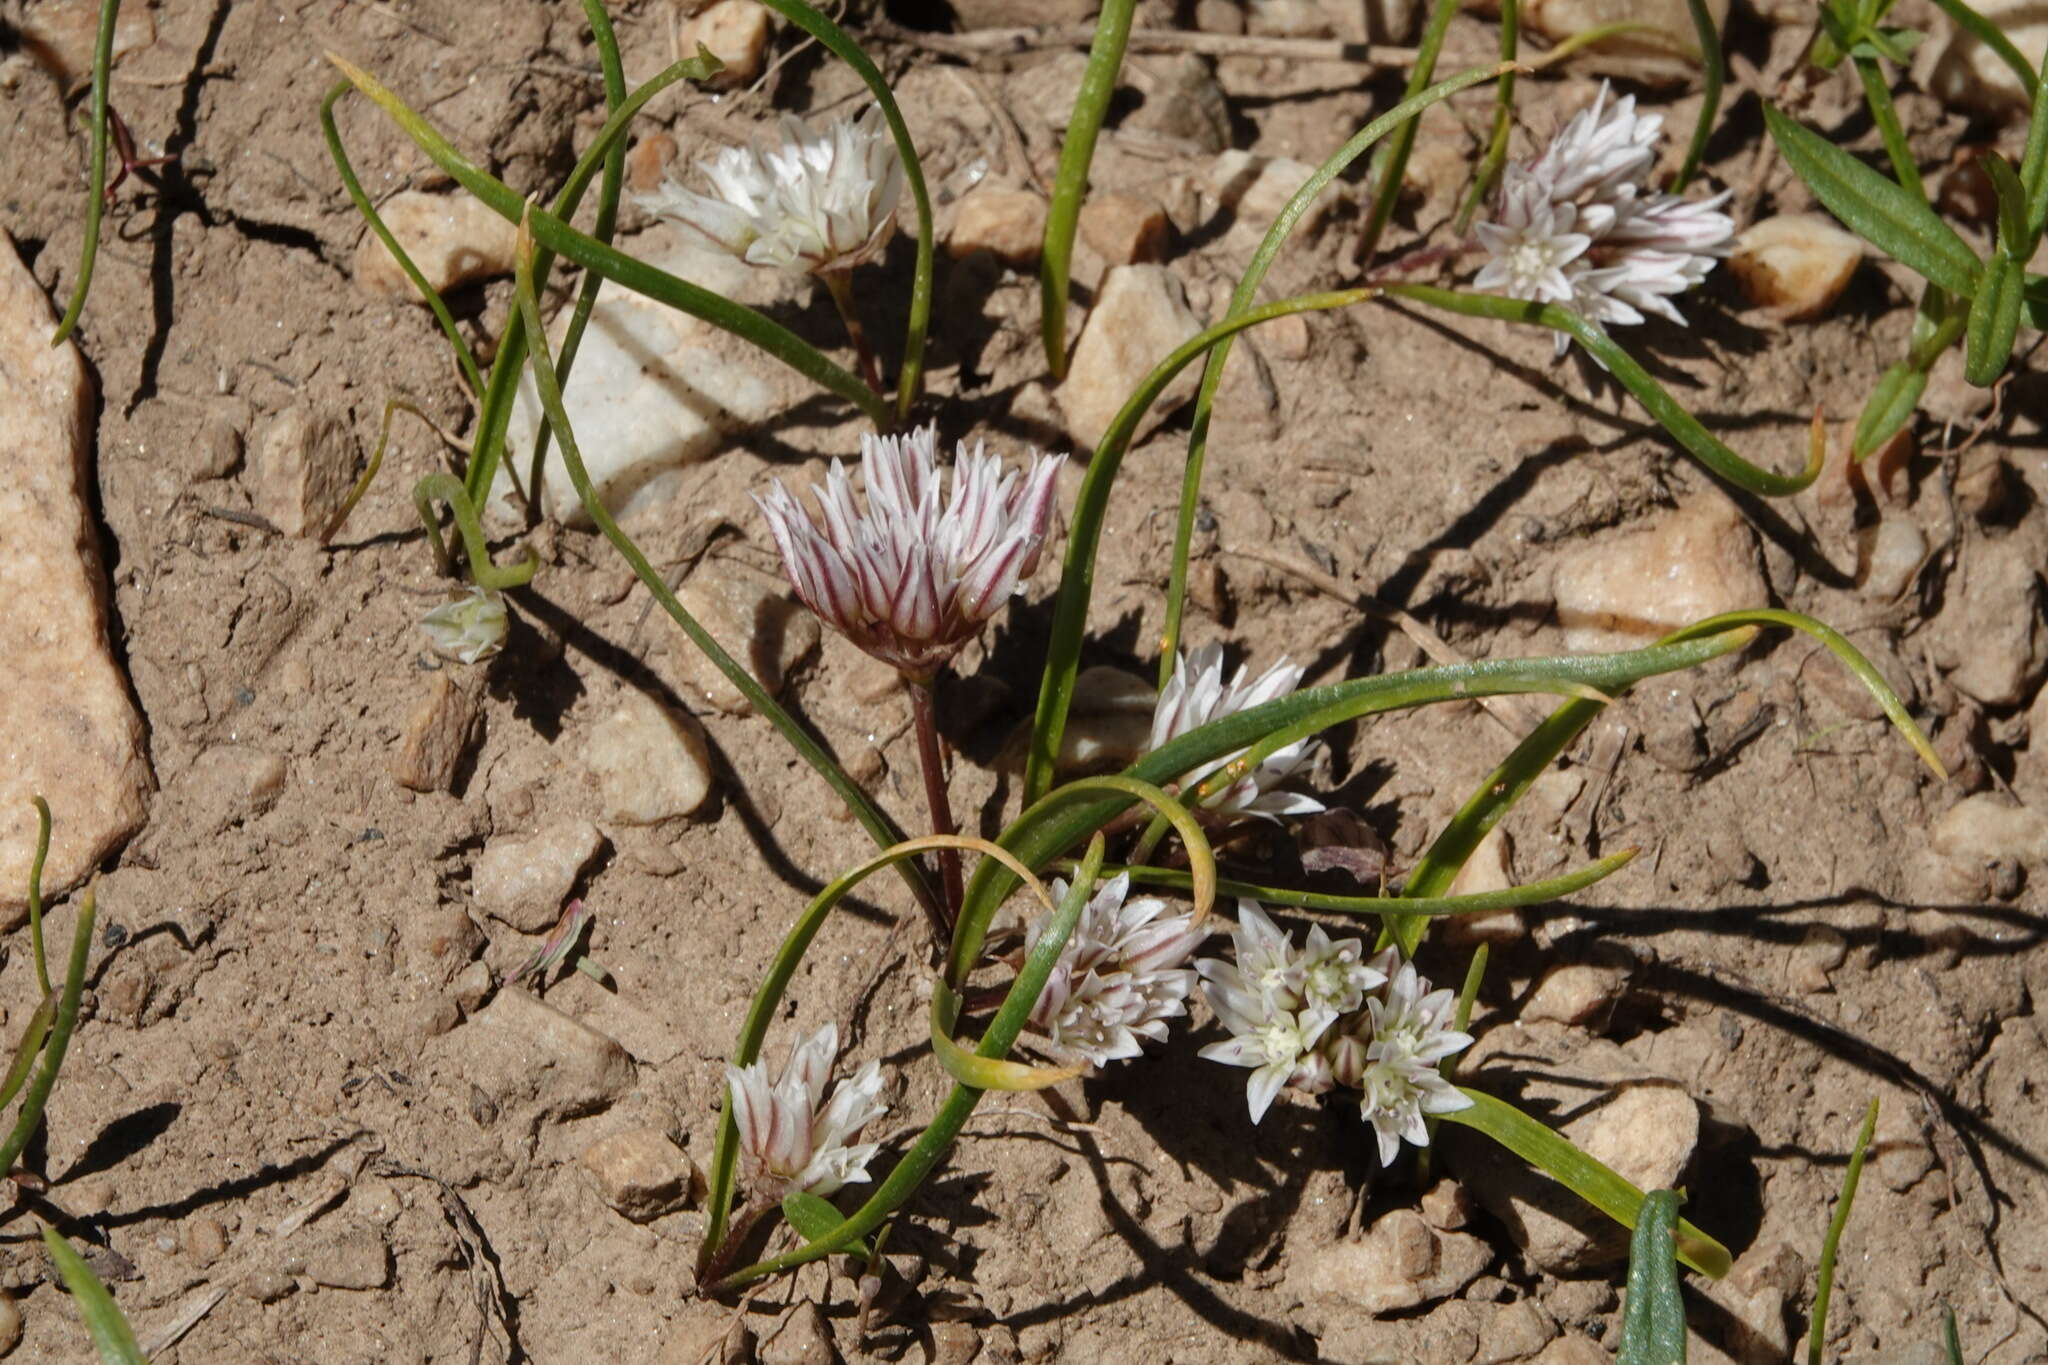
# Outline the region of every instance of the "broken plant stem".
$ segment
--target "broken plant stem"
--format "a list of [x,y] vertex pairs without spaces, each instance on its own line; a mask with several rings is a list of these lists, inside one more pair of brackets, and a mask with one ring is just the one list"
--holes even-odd
[[878,397],[886,397],[877,361],[853,302],[850,270],[830,270],[820,272],[819,277],[825,284],[832,298],[856,352],[858,371],[861,377]]
[[700,1290],[720,1280],[729,1270],[748,1234],[763,1216],[779,1206],[773,1198],[761,1197],[751,1201],[735,1216],[725,1239],[700,1270],[698,1280]]
[[[934,834],[950,836],[957,833],[947,791],[942,748],[936,725],[933,683],[905,675],[905,684],[910,700]],[[963,897],[963,883],[958,849],[944,848],[938,854],[944,890],[943,921],[933,924],[941,944],[949,943]]]

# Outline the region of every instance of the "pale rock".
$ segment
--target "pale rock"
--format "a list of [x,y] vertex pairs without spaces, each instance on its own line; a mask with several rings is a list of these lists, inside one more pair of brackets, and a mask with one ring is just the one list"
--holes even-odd
[[[685,467],[719,450],[730,432],[764,423],[816,394],[812,385],[750,344],[676,309],[608,282],[599,291],[563,401],[597,497],[618,518],[660,503],[676,490]],[[754,306],[787,301],[797,286],[779,271],[753,269],[689,231],[664,225],[620,244],[623,250],[694,285]],[[507,436],[507,464],[526,478],[542,412],[530,370],[521,377]],[[545,511],[577,525],[589,524],[563,464],[558,441],[551,440],[543,477]],[[501,470],[490,504],[497,514],[512,514],[511,475]],[[571,311],[564,309],[549,326],[550,341],[558,348]]]
[[686,22],[678,35],[678,50],[692,56],[700,45],[709,50],[722,64],[722,69],[706,83],[713,88],[728,89],[752,83],[762,74],[771,33],[770,13],[756,0],[718,0]]
[[[1931,38],[1922,48],[1931,54],[1931,69],[1922,78],[1923,87],[1947,104],[1994,117],[2018,117],[2029,108],[2029,96],[2015,72],[1995,53],[1944,15],[1935,15]],[[2048,57],[2048,17],[2035,0],[1982,0],[1971,7],[2003,33],[2037,71]],[[1923,63],[1915,61],[1916,75]]]
[[[1316,168],[1306,163],[1286,157],[1268,157],[1236,149],[1219,154],[1206,173],[1207,185],[1222,207],[1234,213],[1232,233],[1243,244],[1256,244]],[[1310,203],[1293,229],[1294,241],[1311,234],[1323,223],[1343,193],[1342,185],[1335,183],[1325,187]]]
[[564,904],[580,873],[600,851],[605,841],[595,825],[583,820],[572,820],[548,827],[526,838],[493,838],[472,866],[471,888],[478,905],[491,916],[524,933],[540,933],[557,924]]
[[646,1222],[689,1205],[698,1177],[689,1156],[657,1128],[634,1128],[600,1140],[583,1152],[582,1163],[607,1206],[634,1222]]
[[1247,21],[1248,31],[1257,35],[1299,38],[1322,38],[1332,36],[1336,30],[1331,14],[1314,0],[1250,0]]
[[[1504,828],[1497,825],[1483,837],[1447,891],[1452,895],[1474,895],[1507,890],[1513,886],[1511,839]],[[1527,925],[1520,909],[1509,908],[1487,912],[1450,916],[1441,921],[1441,931],[1447,944],[1458,947],[1475,947],[1482,944],[1501,948],[1527,937]]]
[[1768,605],[1768,587],[1759,566],[1754,532],[1724,499],[1710,495],[1667,515],[1648,528],[1606,537],[1561,554],[1554,567],[1553,594],[1568,650],[1586,652],[1635,648],[1678,628],[1717,614]]
[[303,406],[290,406],[275,416],[261,432],[247,474],[253,508],[282,534],[326,540],[356,481],[356,448],[348,427],[329,413],[310,414]]
[[1124,119],[1120,133],[1148,133],[1182,142],[1192,150],[1207,153],[1219,152],[1230,144],[1232,129],[1229,101],[1216,76],[1212,58],[1188,52],[1172,62],[1161,77],[1145,88],[1143,104]]
[[[1055,392],[1069,431],[1078,446],[1093,450],[1133,391],[1161,360],[1202,331],[1201,324],[1190,308],[1180,281],[1165,265],[1147,264],[1114,267],[1109,271],[1072,354],[1069,373]],[[1192,363],[1178,374],[1139,422],[1131,437],[1133,444],[1192,396],[1199,382],[1200,366]]]
[[638,193],[648,193],[662,183],[678,152],[678,146],[674,137],[665,132],[652,132],[635,142],[626,156],[625,182],[628,189]]
[[933,1349],[930,1365],[971,1365],[981,1351],[981,1336],[968,1322],[941,1320],[930,1324]]
[[1957,689],[1988,707],[2002,708],[2026,704],[2048,668],[2048,621],[2044,616],[2036,548],[2039,538],[2015,533],[1980,543],[1961,559],[1960,583],[1951,585],[1946,607],[1934,625],[1937,661],[1949,669],[1948,679]]
[[306,1274],[322,1287],[358,1290],[382,1289],[389,1284],[391,1271],[391,1251],[382,1234],[372,1227],[356,1226],[332,1235],[306,1255]]
[[645,825],[694,813],[704,804],[711,787],[710,755],[701,727],[691,716],[677,713],[638,692],[631,692],[612,714],[596,725],[585,743],[584,763],[600,784],[605,818],[622,824]]
[[44,894],[58,895],[83,880],[103,858],[142,827],[152,780],[139,716],[108,645],[108,590],[99,554],[99,534],[88,499],[94,402],[90,379],[75,344],[50,347],[55,320],[47,300],[5,233],[0,233],[0,595],[8,604],[7,686],[0,688],[0,929],[11,929],[22,920],[38,822],[30,797],[45,795],[52,812],[51,846],[44,870]]
[[1367,41],[1376,44],[1406,45],[1417,38],[1426,7],[1421,0],[1364,0],[1363,7]]
[[1936,820],[1929,839],[1932,849],[1960,870],[1979,871],[2001,860],[2048,867],[2048,815],[2031,807],[2015,805],[1998,793],[1985,792],[1965,797]]
[[635,1065],[617,1042],[517,988],[506,988],[458,1029],[427,1043],[426,1057],[451,1067],[460,1081],[476,1088],[500,1115],[515,1107],[529,1110],[536,1119],[576,1117],[601,1111],[626,1094],[635,1082]]
[[[1599,28],[1620,23],[1648,25],[1653,32],[1631,31],[1603,38],[1592,44],[1589,51],[1628,58],[1644,67],[1648,75],[1681,65],[1676,53],[1684,52],[1683,66],[1696,69],[1700,63],[1698,33],[1685,0],[1533,0],[1522,9],[1522,21],[1528,28],[1556,43]],[[1730,0],[1707,0],[1707,9],[1717,31],[1726,31]]]
[[1896,601],[1917,579],[1928,552],[1925,534],[1911,517],[1901,512],[1879,518],[1875,526],[1859,536],[1859,590],[1866,599],[1880,603]]
[[[90,81],[93,69],[101,4],[96,0],[44,0],[15,10],[14,18],[21,47],[55,77],[66,90]],[[150,46],[155,41],[156,31],[152,9],[146,4],[123,6],[115,25],[111,57],[116,64],[130,52]]]
[[287,763],[282,755],[246,745],[219,745],[202,752],[189,767],[171,781],[165,799],[176,802],[194,826],[214,834],[270,809],[283,790],[287,776]]
[[648,1009],[615,991],[603,987],[581,973],[570,973],[549,989],[550,998],[585,1023],[618,1042],[636,1061],[654,1066],[667,1065],[691,1046],[669,1012]]
[[1840,297],[1863,257],[1862,242],[1821,214],[1797,213],[1774,216],[1755,222],[1738,236],[1727,263],[1751,303],[1783,321],[1811,321],[1828,311]]
[[400,785],[417,792],[449,791],[476,732],[480,711],[477,694],[443,670],[429,676],[425,692],[408,717],[397,751],[393,756],[389,770]]
[[[771,696],[779,695],[790,673],[819,647],[822,629],[816,616],[791,596],[782,582],[726,562],[704,565],[676,590],[681,605],[758,679]],[[682,692],[729,714],[748,714],[753,705],[693,642],[679,632],[670,632],[670,647]]]
[[1559,1335],[1557,1325],[1534,1300],[1524,1298],[1513,1302],[1485,1305],[1480,1325],[1480,1346],[1472,1365],[1501,1365],[1505,1362],[1528,1361]]
[[1472,1208],[1470,1197],[1461,1185],[1451,1180],[1438,1180],[1418,1201],[1419,1210],[1431,1226],[1440,1231],[1462,1230],[1469,1221]]
[[1234,35],[1241,35],[1245,32],[1246,15],[1238,0],[1196,0],[1193,14],[1194,26],[1198,31]]
[[815,1302],[805,1300],[797,1305],[774,1336],[761,1345],[760,1365],[837,1365],[841,1358],[826,1320]]
[[1625,991],[1628,978],[1625,970],[1617,966],[1588,963],[1567,963],[1551,968],[1543,977],[1518,1011],[1517,1017],[1526,1022],[1548,1020],[1565,1024],[1582,1024],[1611,1009]]
[[495,991],[497,984],[496,978],[489,965],[480,959],[471,962],[456,975],[450,984],[450,998],[460,1015],[467,1016],[474,1013]]
[[218,1261],[227,1251],[229,1244],[228,1234],[217,1219],[202,1216],[186,1224],[185,1249],[196,1265],[203,1269]]
[[1847,942],[1839,931],[1824,925],[1812,925],[1807,928],[1799,945],[1794,949],[1787,962],[1788,985],[1795,991],[1804,994],[1824,993],[1833,989],[1828,974],[1840,967],[1847,957]]
[[[1026,22],[1014,0],[951,0],[951,8],[962,29],[1015,27]],[[1077,24],[1094,17],[1100,0],[1035,0],[1028,12],[1028,23],[1035,25],[1058,25]]]
[[1132,195],[1110,192],[1088,196],[1079,216],[1079,233],[1086,244],[1111,266],[1160,261],[1165,256],[1170,230],[1166,212],[1156,201]]
[[[1682,1186],[1700,1137],[1701,1109],[1677,1082],[1650,1069],[1619,1047],[1553,1023],[1519,1024],[1486,1032],[1460,1062],[1460,1075],[1484,1088],[1490,1063],[1498,1058],[1500,1074],[1519,1083],[1519,1093],[1502,1096],[1529,1114],[1571,1116],[1558,1129],[1578,1147],[1645,1191]],[[1562,1277],[1626,1259],[1628,1232],[1554,1180],[1488,1140],[1462,1135],[1445,1150],[1458,1180],[1501,1221],[1532,1267]]]
[[1048,208],[1046,198],[1032,191],[981,185],[965,194],[954,207],[947,243],[949,254],[958,260],[984,250],[1008,266],[1028,268],[1037,262],[1041,251]]
[[1290,1252],[1286,1283],[1289,1292],[1306,1304],[1335,1303],[1374,1315],[1404,1310],[1453,1295],[1478,1276],[1493,1260],[1493,1251],[1484,1240],[1461,1232],[1437,1232],[1413,1209],[1397,1208],[1381,1216],[1360,1239],[1339,1241],[1308,1252]]
[[1109,665],[1086,668],[1076,678],[1057,767],[1066,774],[1124,768],[1147,749],[1157,696],[1147,680]]
[[1530,1359],[1529,1365],[1613,1365],[1613,1356],[1591,1338],[1580,1333],[1569,1332],[1552,1341],[1541,1351]]
[[[474,280],[512,273],[516,260],[518,227],[466,191],[443,194],[404,190],[378,206],[380,217],[437,295]],[[366,230],[355,252],[354,273],[357,285],[372,295],[425,304],[425,299],[377,234]]]

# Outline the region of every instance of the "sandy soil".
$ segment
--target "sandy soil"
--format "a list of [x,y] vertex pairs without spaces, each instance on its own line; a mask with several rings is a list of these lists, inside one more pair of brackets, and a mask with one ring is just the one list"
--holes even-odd
[[[145,1331],[210,1285],[228,1292],[161,1361],[885,1359],[1574,1361],[1617,1331],[1619,1269],[1610,1260],[1561,1276],[1531,1263],[1492,1215],[1470,1213],[1487,1265],[1452,1297],[1382,1314],[1305,1290],[1334,1245],[1420,1195],[1412,1162],[1383,1175],[1350,1113],[1288,1103],[1255,1130],[1189,1031],[1154,1060],[1036,1098],[992,1099],[894,1234],[874,1311],[841,1264],[769,1285],[743,1306],[689,1297],[698,1210],[634,1224],[604,1204],[580,1158],[610,1133],[657,1127],[707,1162],[725,1061],[747,997],[795,911],[865,843],[761,720],[712,710],[682,682],[680,643],[600,538],[559,527],[531,537],[545,561],[482,695],[483,732],[452,793],[411,794],[389,776],[391,750],[434,670],[413,621],[440,591],[408,491],[443,455],[416,426],[333,546],[252,527],[244,447],[280,411],[339,418],[366,450],[387,397],[402,392],[458,433],[473,415],[428,314],[366,297],[350,276],[361,228],[330,167],[316,116],[330,47],[379,73],[513,186],[551,189],[603,113],[593,51],[573,5],[218,2],[159,6],[156,42],[126,58],[112,89],[127,125],[177,163],[117,194],[81,339],[101,388],[97,476],[117,626],[160,785],[147,827],[105,874],[93,1001],[33,1163]],[[1690,1289],[1702,1357],[1779,1358],[1804,1327],[1819,1244],[1855,1125],[1871,1095],[1885,1104],[1830,1323],[1842,1358],[1918,1360],[1951,1304],[1973,1361],[2048,1354],[2048,1256],[2028,1214],[2046,1196],[2039,889],[2011,866],[1981,896],[1933,897],[1919,869],[1933,822],[1968,791],[2012,784],[2048,797],[2023,704],[1982,708],[1946,679],[1988,629],[1969,566],[2048,539],[2041,374],[2022,371],[1985,425],[1952,384],[1892,494],[1934,550],[1897,599],[1859,589],[1859,513],[1841,474],[1786,504],[1737,499],[1777,601],[1839,624],[1898,682],[1961,776],[1937,785],[1809,642],[1777,641],[1617,704],[1510,826],[1518,879],[1640,843],[1637,863],[1498,951],[1483,1018],[1500,1029],[1551,964],[1621,963],[1625,984],[1585,1028],[1554,1030],[1536,1066],[1609,1045],[1697,1097],[1705,1115],[1689,1214],[1740,1254],[1734,1286]],[[1407,638],[1243,549],[1303,564],[1419,615],[1468,656],[1561,650],[1549,585],[1559,555],[1679,509],[1730,501],[1626,401],[1531,333],[1378,307],[1313,318],[1293,343],[1263,346],[1278,406],[1215,449],[1193,639],[1228,638],[1257,662],[1291,651],[1322,681],[1420,663]],[[472,1020],[459,980],[475,956],[506,970],[533,942],[471,908],[470,865],[489,840],[595,812],[581,738],[631,688],[700,714],[718,772],[715,800],[688,823],[605,829],[608,850],[581,885],[616,997],[573,975],[546,999],[620,1037],[637,1061],[629,1092],[589,1113],[563,1113],[551,1073]],[[1631,337],[1694,410],[1760,463],[1789,468],[1815,403],[1842,425],[1907,336],[1912,293],[1873,263],[1823,322],[1785,328],[1751,312],[1720,277],[1686,305],[1694,330],[1654,325]],[[876,884],[864,910],[835,919],[792,987],[789,1032],[855,1010],[857,1052],[899,1065],[889,1139],[911,1135],[942,1091],[923,1038],[922,960],[899,886]],[[942,261],[930,408],[949,431],[1062,447],[1037,352],[1034,280]],[[854,417],[819,399],[767,432],[743,432],[630,527],[657,564],[685,575],[773,570],[772,546],[746,493],[857,449]],[[1315,780],[1410,859],[1513,742],[1483,711],[1460,706],[1339,731]],[[956,64],[879,41],[943,199],[1023,148],[1043,176],[1058,144],[1042,97],[1065,51]],[[0,94],[0,220],[59,299],[78,258],[83,144],[50,81],[18,64]],[[1185,417],[1132,453],[1105,543],[1089,662],[1151,666]],[[1314,161],[1398,91],[1402,74],[1343,62],[1217,61],[1233,145]],[[998,775],[1048,623],[1048,573],[982,644],[945,698],[963,811],[992,830],[1015,786]],[[922,803],[904,709],[850,648],[831,640],[792,677],[786,698],[908,823]],[[666,95],[649,113],[688,149],[775,109],[844,107],[855,86],[811,50],[745,98]],[[1809,202],[1763,144],[1757,98],[1735,89],[1708,167],[1747,217]],[[0,1251],[27,1322],[18,1359],[77,1359],[84,1340],[22,1213]],[[1142,128],[1137,100],[1103,142],[1098,179],[1166,201],[1212,154]],[[372,195],[436,184],[421,156],[359,102],[341,124]],[[1201,226],[1173,248],[1198,310],[1218,310],[1248,253],[1242,236]],[[1739,68],[1775,90],[1805,37],[1739,8],[1730,33]],[[1908,93],[1901,104],[1925,166],[2001,132]],[[1281,290],[1350,278],[1351,208],[1276,273]],[[617,12],[631,76],[668,60],[668,10],[636,2]],[[1469,155],[1491,112],[1480,93],[1430,124],[1425,155]],[[1525,128],[1550,130],[1592,87],[1571,74],[1527,83]],[[1845,79],[1810,92],[1808,121],[1875,146]],[[473,337],[497,328],[509,293],[495,281],[455,301]],[[1441,194],[1403,211],[1393,248],[1447,231]],[[282,792],[259,800],[235,784],[246,754],[284,759]],[[1494,29],[1468,16],[1452,28],[1449,65],[1486,58]],[[32,996],[17,933],[0,999],[18,1019]],[[822,295],[788,316],[820,341],[839,341]],[[900,296],[910,257],[900,239],[870,297]],[[1139,56],[1133,84],[1158,90],[1182,59]],[[1650,91],[1687,127],[1697,95]]]

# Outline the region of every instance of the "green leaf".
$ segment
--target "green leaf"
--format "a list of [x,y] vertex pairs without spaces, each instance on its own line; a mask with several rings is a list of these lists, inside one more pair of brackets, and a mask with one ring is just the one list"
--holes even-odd
[[[1578,1149],[1567,1138],[1505,1102],[1482,1091],[1461,1087],[1461,1093],[1473,1102],[1469,1108],[1440,1115],[1441,1121],[1458,1123],[1487,1135],[1570,1189],[1624,1227],[1635,1229],[1643,1210],[1644,1192],[1601,1162]],[[1730,1254],[1722,1244],[1682,1219],[1678,1221],[1674,1235],[1676,1256],[1686,1264],[1716,1280],[1726,1275],[1731,1265]]]
[[1921,200],[1854,157],[1767,104],[1764,111],[1768,128],[1786,161],[1828,209],[1858,235],[1955,295],[1973,295],[1981,265],[1966,243]]
[[44,1225],[41,1239],[81,1314],[97,1348],[102,1365],[147,1365],[147,1361],[126,1319],[110,1294],[86,1262],[55,1229]]
[[71,298],[50,342],[54,348],[69,338],[81,316],[94,274],[105,202],[106,172],[109,126],[109,89],[113,50],[120,6],[119,0],[101,0],[95,40],[91,79],[91,157],[86,215],[78,274]]
[[2024,187],[2025,215],[2028,249],[2013,253],[2028,258],[2044,229],[2048,229],[2048,67],[2044,67],[2043,78],[2033,94],[2029,131],[2021,162],[2020,178]]
[[1687,1351],[1687,1331],[1677,1269],[1675,1237],[1681,1195],[1668,1189],[1646,1194],[1632,1240],[1618,1365],[1684,1365]]
[[1996,381],[2011,356],[2018,328],[2023,297],[2023,269],[2020,262],[2002,252],[1993,256],[1987,266],[1983,287],[1971,304],[1965,336],[1965,380],[1979,387],[1987,387]]
[[1699,56],[1703,71],[1702,101],[1684,160],[1670,189],[1675,194],[1690,181],[1700,166],[1718,113],[1723,89],[1725,61],[1720,34],[1706,0],[1687,0],[1687,5],[1699,43]]
[[0,1109],[10,1103],[25,1083],[52,1025],[58,1000],[56,992],[45,994],[24,1026],[16,1048],[13,1061],[0,1085]]
[[1853,1205],[1862,1169],[1874,1135],[1879,1112],[1879,1101],[1873,1097],[1849,1158],[1842,1190],[1823,1242],[1817,1278],[1813,1315],[1808,1337],[1808,1365],[1821,1365],[1825,1340],[1825,1323],[1832,1291],[1839,1244]]
[[1991,181],[1997,198],[1999,245],[2002,253],[2022,262],[2031,254],[2032,245],[2028,225],[2031,209],[2021,179],[2003,155],[1987,153],[1979,157],[1978,164]]
[[1944,1304],[1941,1348],[1944,1365],[1965,1365],[1965,1360],[1960,1343],[1954,1310],[1952,1306]]
[[2016,75],[2023,91],[2037,88],[2038,78],[2032,65],[2005,34],[2000,25],[1986,19],[1965,0],[1934,0],[1935,4],[1959,27],[1967,31],[1997,54]]
[[[804,1191],[792,1191],[784,1196],[781,1206],[784,1217],[804,1241],[814,1240],[835,1230],[846,1220],[839,1210],[823,1197]],[[865,1257],[873,1254],[866,1240],[855,1240],[843,1247],[845,1251]]]
[[1063,140],[1045,225],[1040,258],[1041,339],[1050,372],[1056,381],[1067,374],[1066,332],[1071,255],[1095,145],[1117,82],[1136,7],[1136,0],[1107,0],[1102,4],[1089,55]]
[[1910,420],[1929,381],[1929,373],[1902,360],[1888,368],[1875,386],[1860,415],[1853,442],[1852,455],[1859,462],[1892,438]]

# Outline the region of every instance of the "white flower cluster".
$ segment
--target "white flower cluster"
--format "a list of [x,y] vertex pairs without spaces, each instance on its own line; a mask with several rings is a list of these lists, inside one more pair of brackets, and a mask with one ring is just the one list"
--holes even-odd
[[848,270],[879,255],[890,234],[904,184],[904,172],[893,138],[878,105],[870,105],[857,119],[840,118],[819,129],[792,115],[782,117],[782,141],[773,147],[729,146],[699,166],[714,192],[706,196],[669,179],[642,200],[651,211],[681,220],[748,263],[814,274]]
[[[1475,288],[1566,307],[1600,324],[1636,325],[1650,312],[1682,324],[1686,321],[1669,299],[1700,282],[1727,250],[1735,229],[1731,218],[1719,210],[1728,193],[1697,201],[1645,190],[1663,120],[1661,115],[1637,115],[1632,95],[1610,103],[1605,82],[1593,105],[1572,118],[1537,159],[1504,167],[1496,221],[1476,224],[1476,233],[1491,258],[1474,279]],[[1559,333],[1557,348],[1561,355],[1570,339]]]
[[867,507],[860,508],[843,465],[835,459],[824,485],[814,491],[819,512],[813,515],[778,482],[758,500],[796,592],[813,611],[863,650],[913,676],[926,679],[964,645],[1035,571],[1050,524],[1062,456],[1035,455],[1028,474],[1005,470],[998,456],[958,443],[949,498],[942,503],[935,423],[900,436],[863,435],[861,445]]
[[[1082,1056],[1095,1066],[1140,1055],[1141,1040],[1164,1041],[1169,1019],[1183,1016],[1197,975],[1184,964],[1208,936],[1191,912],[1165,916],[1166,902],[1149,896],[1127,901],[1129,876],[1121,874],[1102,885],[1084,908],[1033,1010],[1030,1022],[1057,1046]],[[1039,943],[1051,915],[1034,922],[1028,934],[1027,953]],[[1050,888],[1056,901],[1066,897],[1068,884],[1056,879]]]
[[435,653],[447,659],[465,664],[474,664],[499,653],[508,629],[507,609],[499,593],[471,584],[465,592],[425,613],[419,623]]
[[1315,1095],[1338,1087],[1361,1091],[1361,1112],[1375,1132],[1383,1165],[1395,1159],[1402,1139],[1419,1146],[1428,1141],[1424,1115],[1454,1112],[1471,1104],[1437,1070],[1438,1063],[1472,1043],[1470,1036],[1454,1027],[1455,995],[1450,990],[1435,990],[1390,948],[1367,961],[1360,939],[1331,940],[1320,926],[1312,927],[1302,948],[1268,918],[1256,901],[1243,900],[1234,937],[1235,962],[1204,958],[1195,963],[1206,1001],[1232,1037],[1201,1049],[1204,1058],[1253,1069],[1248,1082],[1248,1105],[1253,1122],[1259,1122],[1281,1089],[1289,1086]]
[[[1296,689],[1305,670],[1282,659],[1254,680],[1247,681],[1248,668],[1242,666],[1225,682],[1222,645],[1212,643],[1180,661],[1157,702],[1148,747],[1152,751],[1201,726],[1286,695]],[[1271,818],[1320,812],[1325,806],[1310,797],[1273,789],[1305,765],[1313,754],[1313,743],[1303,739],[1274,752],[1252,770],[1202,803],[1203,809],[1223,814],[1248,814]],[[1245,754],[1242,749],[1183,773],[1176,782],[1183,792]]]
[[825,1085],[838,1050],[837,1026],[828,1024],[793,1047],[780,1079],[771,1083],[765,1062],[726,1068],[730,1099],[739,1139],[763,1195],[778,1198],[797,1190],[827,1198],[848,1183],[869,1180],[866,1166],[880,1144],[854,1142],[862,1128],[887,1112],[879,1097],[882,1084],[879,1063],[869,1060],[849,1079],[839,1084],[821,1111]]

